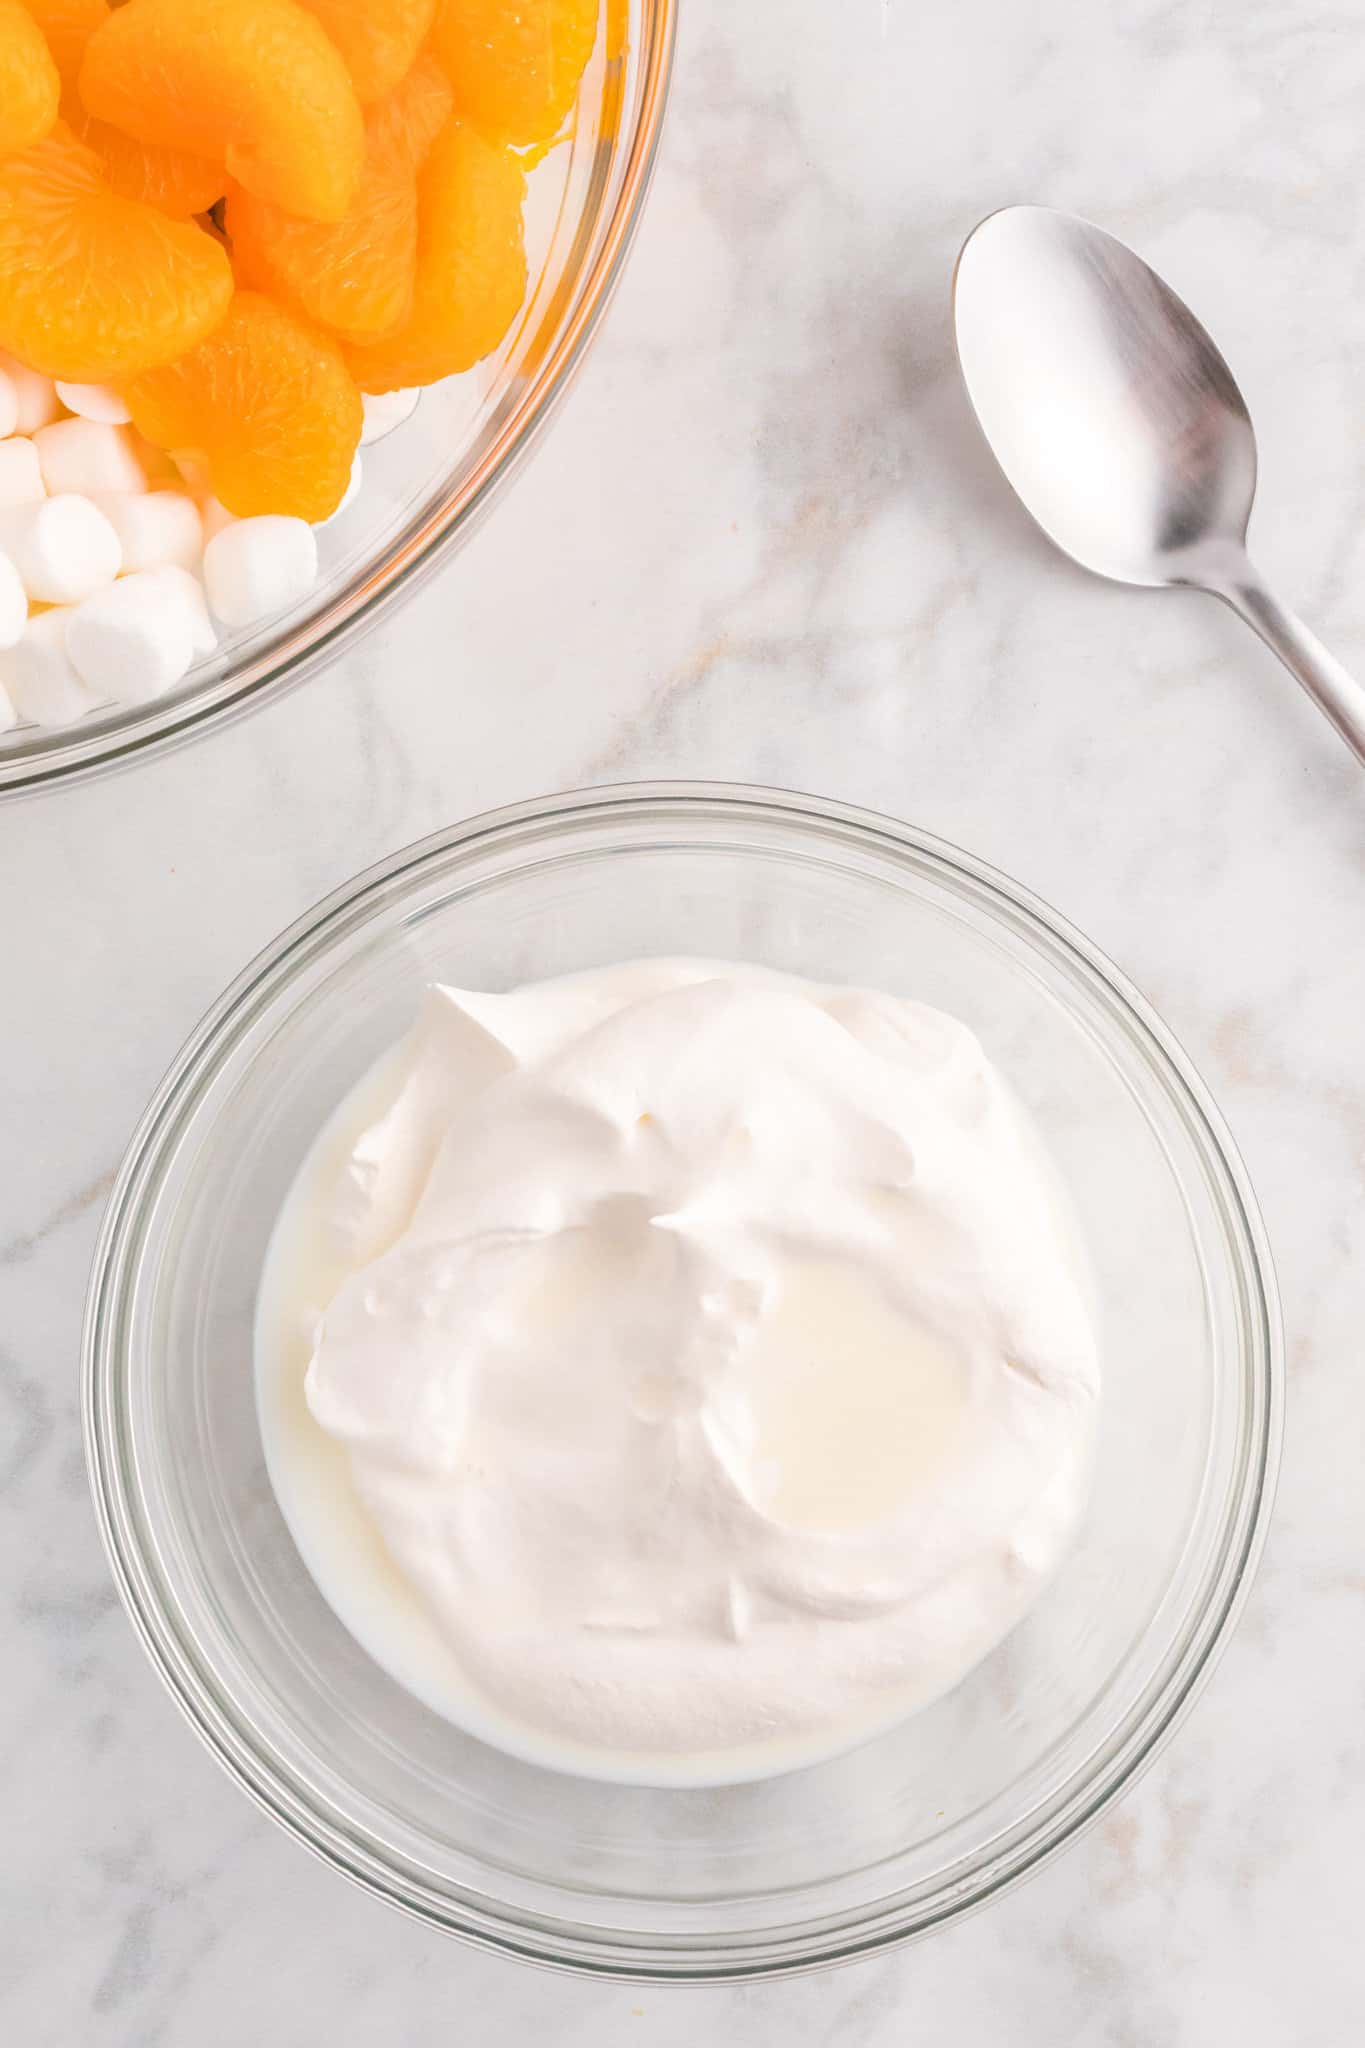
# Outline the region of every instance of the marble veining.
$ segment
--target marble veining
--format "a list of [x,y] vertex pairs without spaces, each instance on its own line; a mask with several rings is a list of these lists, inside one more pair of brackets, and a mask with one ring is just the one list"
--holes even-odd
[[[1255,547],[1276,583],[1356,670],[1365,670],[1365,223],[1361,200],[1365,33],[1346,0],[953,0],[685,0],[677,85],[657,185],[627,279],[581,382],[526,474],[458,562],[340,667],[230,731],[115,780],[0,809],[0,1733],[7,1849],[0,1916],[0,2037],[17,2048],[369,2048],[550,2039],[566,2048],[772,2048],[1030,2048],[1053,2040],[1098,2048],[1336,2048],[1358,2028],[1365,1974],[1355,1903],[1365,1811],[1365,1540],[1358,1335],[1365,1321],[1365,782],[1322,720],[1236,622],[1207,599],[1109,590],[1053,557],[998,485],[951,368],[946,286],[957,243],[989,207],[1030,198],[1088,211],[1155,261],[1218,336],[1246,390],[1262,441]],[[991,1911],[909,1952],[798,1984],[664,1994],[552,1978],[447,1944],[356,1893],[286,1840],[217,1772],[164,1698],[113,1596],[86,1497],[75,1395],[82,1290],[102,1199],[148,1092],[201,1012],[258,946],[361,865],[458,816],[555,787],[656,774],[735,777],[816,789],[901,814],[995,862],[1071,916],[1143,986],[1200,1066],[1230,1118],[1261,1195],[1285,1293],[1291,1386],[1280,1500],[1263,1569],[1242,1625],[1195,1715],[1140,1786],[1085,1839]]]

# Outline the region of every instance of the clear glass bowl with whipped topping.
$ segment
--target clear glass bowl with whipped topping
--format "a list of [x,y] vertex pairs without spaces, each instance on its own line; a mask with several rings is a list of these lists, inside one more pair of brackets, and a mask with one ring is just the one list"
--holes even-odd
[[[340,892],[273,945],[226,994],[182,1053],[128,1150],[97,1251],[85,1345],[88,1444],[97,1503],[119,1585],[158,1669],[213,1751],[280,1821],[349,1875],[436,1926],[535,1960],[633,1977],[729,1978],[811,1967],[920,1933],[972,1908],[1029,1870],[1104,1809],[1180,1718],[1236,1613],[1263,1537],[1278,1446],[1283,1371],[1270,1260],[1242,1166],[1202,1087],[1161,1025],[1108,964],[1040,905],[966,856],[899,825],[810,799],[706,786],[660,786],[555,799],[472,822],[408,850]],[[739,963],[929,1004],[968,1025],[1039,1131],[1083,1228],[1103,1365],[1088,1503],[1063,1559],[1016,1627],[951,1690],[855,1747],[780,1775],[722,1785],[608,1783],[512,1754],[434,1711],[370,1657],[323,1596],[292,1539],[270,1478],[254,1389],[254,1324],[271,1232],[290,1187],[336,1107],[410,1027],[431,984],[495,992],[659,955]]]
[[525,302],[506,339],[484,364],[426,389],[412,419],[364,451],[364,486],[346,513],[318,530],[319,574],[310,595],[279,617],[229,635],[174,688],[140,705],[110,706],[63,726],[18,725],[0,733],[0,798],[112,771],[244,715],[339,657],[392,604],[402,601],[471,536],[550,419],[581,365],[623,269],[649,186],[666,107],[676,21],[676,0],[601,0],[599,31],[567,136],[531,168],[526,209],[528,284]]

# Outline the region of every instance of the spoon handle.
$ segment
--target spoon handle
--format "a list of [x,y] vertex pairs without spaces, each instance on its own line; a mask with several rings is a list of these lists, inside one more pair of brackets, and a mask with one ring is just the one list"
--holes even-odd
[[1235,572],[1211,586],[1261,637],[1319,706],[1360,762],[1365,763],[1365,691],[1306,626],[1276,598],[1246,556],[1240,556]]

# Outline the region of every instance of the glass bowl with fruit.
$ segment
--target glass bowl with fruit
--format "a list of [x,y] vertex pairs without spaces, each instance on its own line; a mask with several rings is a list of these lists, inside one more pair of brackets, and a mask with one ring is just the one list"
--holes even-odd
[[0,792],[29,789],[106,769],[238,715],[332,659],[471,532],[568,387],[622,268],[651,174],[667,90],[677,0],[210,0],[189,11],[173,0],[0,0],[0,782]]

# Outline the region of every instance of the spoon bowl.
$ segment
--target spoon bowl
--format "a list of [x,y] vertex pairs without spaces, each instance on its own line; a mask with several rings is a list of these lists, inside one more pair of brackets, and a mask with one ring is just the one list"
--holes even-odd
[[959,360],[977,418],[1013,490],[1048,537],[1083,567],[1113,580],[1150,587],[1197,587],[1219,596],[1243,616],[1291,669],[1361,760],[1365,760],[1365,694],[1310,632],[1275,599],[1250,563],[1245,543],[1257,480],[1256,444],[1248,409],[1227,364],[1206,330],[1157,274],[1114,236],[1075,216],[1036,206],[1015,206],[989,215],[966,240],[954,276],[954,312]]

